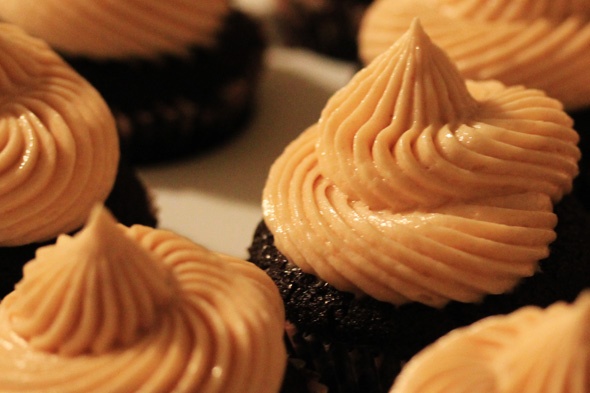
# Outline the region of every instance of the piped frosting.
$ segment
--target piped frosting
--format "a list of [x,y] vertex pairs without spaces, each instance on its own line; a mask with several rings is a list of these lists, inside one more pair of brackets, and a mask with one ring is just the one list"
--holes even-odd
[[10,318],[9,322],[12,330],[27,341],[34,350],[58,353],[65,356],[73,356],[90,353],[100,355],[119,347],[125,347],[137,341],[145,331],[157,323],[163,308],[171,305],[175,289],[172,275],[145,250],[136,245],[104,210],[94,209],[85,230],[75,237],[60,236],[55,247],[39,248],[34,263],[26,266],[26,279],[19,284],[4,306]]
[[165,392],[277,392],[281,382],[286,360],[285,348],[282,340],[284,313],[278,291],[272,282],[264,273],[248,262],[209,251],[173,233],[142,226],[125,227],[117,224],[107,211],[98,206],[93,212],[86,227],[74,236],[62,235],[56,244],[39,249],[36,258],[25,266],[24,278],[0,305],[0,392],[129,392],[142,391]]
[[328,101],[318,121],[288,146],[271,168],[263,194],[264,219],[274,236],[276,246],[290,260],[306,272],[314,274],[339,289],[397,304],[415,301],[439,307],[451,300],[475,303],[486,295],[508,292],[524,277],[534,274],[538,261],[549,255],[548,245],[554,240],[556,219],[551,206],[571,190],[580,154],[576,145],[578,136],[559,102],[546,96],[540,91],[517,87],[507,88],[499,82],[463,82],[458,71],[445,54],[431,42],[418,21],[414,21],[409,31],[382,55],[360,72]]
[[92,86],[76,73],[42,41],[28,36],[20,28],[0,23],[0,218],[0,246],[13,246],[48,240],[81,227],[94,204],[104,202],[113,187],[119,160],[119,142],[113,117],[103,99]]
[[101,59],[118,58],[155,58],[166,54],[185,56],[191,46],[211,47],[216,44],[218,34],[230,9],[229,0],[175,0],[165,1],[149,0],[105,1],[55,0],[7,0],[0,3],[0,19],[19,25],[31,34],[45,40],[53,47],[63,53]]
[[590,106],[590,74],[586,72],[590,65],[590,6],[587,1],[577,0],[509,1],[461,0],[382,0],[374,3],[366,12],[359,33],[359,46],[360,56],[366,64],[385,50],[402,35],[413,18],[419,17],[425,29],[434,42],[446,51],[456,64],[465,78],[478,80],[497,79],[508,85],[523,85],[544,90],[549,95],[562,101],[566,108],[571,110]]
[[583,293],[574,304],[556,303],[545,310],[530,306],[521,309],[507,316],[494,316],[477,322],[471,326],[455,330],[437,341],[410,360],[391,389],[391,393],[440,393],[447,392],[516,393],[585,393],[590,391],[590,293]]

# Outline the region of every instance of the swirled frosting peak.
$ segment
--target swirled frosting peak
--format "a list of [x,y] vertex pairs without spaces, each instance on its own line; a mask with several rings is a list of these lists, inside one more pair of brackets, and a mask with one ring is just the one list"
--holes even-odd
[[454,65],[426,35],[416,19],[406,34],[373,62],[359,72],[327,102],[319,120],[288,146],[271,168],[263,195],[264,220],[273,234],[276,246],[290,261],[339,289],[397,304],[415,301],[438,307],[452,300],[475,302],[487,294],[503,293],[512,289],[522,278],[534,274],[538,261],[549,255],[548,245],[554,240],[556,219],[551,206],[571,190],[573,178],[577,175],[580,152],[577,146],[578,136],[559,102],[539,91],[516,87],[508,88],[496,81],[465,82]]
[[583,0],[527,0],[519,1],[501,0],[497,1],[477,0],[381,0],[373,3],[364,16],[359,32],[359,56],[367,63],[385,50],[405,32],[406,27],[414,17],[419,17],[431,38],[448,53],[466,78],[479,80],[496,79],[508,85],[523,85],[544,90],[548,95],[558,99],[570,110],[590,106],[590,75],[586,70],[590,68],[590,3]]
[[79,228],[83,225],[93,205],[104,202],[111,190],[115,179],[119,157],[119,142],[113,117],[103,99],[92,86],[76,73],[42,41],[32,38],[16,27],[0,23],[0,218],[0,246],[12,246],[44,241]]
[[[410,28],[389,50],[387,56],[380,57],[372,66],[360,71],[350,84],[341,90],[326,104],[318,125],[319,136],[317,150],[320,169],[324,175],[336,183],[351,196],[365,200],[372,208],[403,202],[397,196],[392,200],[398,174],[390,171],[378,161],[392,157],[390,150],[396,141],[405,133],[419,133],[429,127],[437,129],[445,125],[454,128],[468,121],[477,108],[477,102],[468,91],[464,80],[442,50],[434,46],[416,18]],[[417,201],[408,201],[410,207]],[[349,144],[341,149],[343,143]]]
[[457,392],[508,393],[586,393],[590,391],[590,293],[583,293],[574,304],[557,303],[545,309],[530,306],[521,309],[507,316],[494,316],[477,322],[471,326],[455,330],[422,351],[407,364],[391,389],[391,393],[441,393],[450,391]]
[[245,392],[275,393],[280,388],[287,357],[283,342],[284,312],[278,290],[264,272],[248,262],[209,251],[174,233],[142,226],[125,227],[117,223],[101,206],[93,211],[85,228],[74,236],[64,235],[53,245],[39,249],[36,258],[25,266],[24,278],[0,305],[0,392],[162,392],[240,393]]
[[34,261],[26,266],[24,280],[17,285],[15,291],[7,297],[5,307],[13,331],[27,340],[33,349],[73,356],[85,353],[102,353],[134,343],[156,323],[162,309],[171,303],[175,287],[172,275],[146,251],[124,234],[122,229],[116,226],[116,220],[103,208],[97,207],[93,211],[86,227],[74,237],[63,235],[59,237],[56,245],[39,249]]
[[77,0],[3,0],[0,4],[0,18],[23,27],[28,33],[43,39],[55,48],[64,53],[95,58],[154,58],[164,54],[185,55],[191,45],[210,47],[216,43],[218,33],[230,9],[229,0],[128,0],[124,1],[98,0],[91,1]]

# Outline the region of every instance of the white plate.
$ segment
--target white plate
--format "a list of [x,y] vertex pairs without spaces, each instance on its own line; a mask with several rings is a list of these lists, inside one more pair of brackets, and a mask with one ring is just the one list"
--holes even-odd
[[254,230],[261,218],[261,194],[269,167],[284,148],[295,136],[317,120],[326,101],[335,91],[349,80],[355,70],[352,64],[331,60],[304,50],[289,49],[277,45],[269,48],[266,54],[266,65],[259,90],[257,111],[248,128],[228,144],[210,154],[178,163],[140,170],[140,175],[154,193],[159,212],[160,227],[177,232],[210,249],[243,258],[247,257],[247,249],[251,241]]

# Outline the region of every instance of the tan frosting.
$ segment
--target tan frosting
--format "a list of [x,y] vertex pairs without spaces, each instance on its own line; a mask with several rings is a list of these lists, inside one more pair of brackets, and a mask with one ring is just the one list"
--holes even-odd
[[495,316],[477,322],[471,326],[453,331],[433,344],[411,359],[397,379],[390,393],[445,393],[449,392],[508,393],[590,393],[590,293],[581,294],[575,304],[556,303],[545,310],[531,306],[523,308],[507,316]]
[[55,238],[60,233],[69,232],[82,226],[92,206],[105,200],[110,192],[115,179],[119,157],[118,138],[114,120],[106,104],[94,88],[68,66],[44,43],[28,36],[20,28],[0,23],[0,218],[0,246],[13,246]]
[[151,0],[102,1],[68,0],[2,0],[0,4],[0,19],[19,25],[32,35],[42,38],[59,51],[70,54],[99,58],[119,58],[136,57],[153,58],[163,54],[185,55],[189,46],[212,46],[230,8],[229,0],[169,0],[165,1]]
[[487,294],[508,292],[522,277],[534,274],[538,261],[548,255],[548,245],[554,240],[556,219],[551,208],[572,186],[580,153],[576,145],[578,137],[560,104],[539,91],[520,87],[506,88],[498,82],[471,82],[465,85],[453,65],[440,49],[433,45],[418,23],[414,22],[409,31],[387,51],[359,73],[328,101],[318,122],[291,143],[272,166],[263,195],[264,218],[280,251],[303,270],[315,274],[338,289],[398,304],[414,301],[440,307],[450,300],[473,302]]
[[139,226],[129,228],[118,226],[105,209],[96,208],[84,229],[72,238],[64,234],[55,245],[41,248],[36,258],[25,266],[24,278],[0,305],[0,392],[191,392],[210,393],[277,392],[280,385],[286,360],[285,348],[282,341],[284,314],[278,290],[264,273],[248,262],[211,252],[171,232]]
[[569,110],[590,106],[590,49],[590,2],[583,0],[531,0],[521,1],[501,0],[497,1],[477,0],[379,0],[369,7],[362,22],[359,34],[359,49],[361,58],[367,63],[387,48],[404,33],[413,18],[419,17],[425,29],[434,42],[445,50],[467,79],[497,79],[508,85],[524,84],[528,87],[543,89],[551,96],[560,99]]

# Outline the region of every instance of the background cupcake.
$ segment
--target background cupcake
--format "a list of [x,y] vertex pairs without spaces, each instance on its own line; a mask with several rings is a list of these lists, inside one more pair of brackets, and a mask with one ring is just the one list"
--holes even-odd
[[419,17],[426,31],[435,43],[444,49],[467,79],[497,79],[508,85],[523,85],[544,90],[548,95],[562,102],[575,123],[575,129],[580,133],[582,157],[580,164],[581,173],[575,191],[588,206],[590,202],[590,163],[588,157],[590,153],[590,51],[590,2],[571,0],[553,1],[549,0],[503,1],[467,0],[380,0],[372,5],[364,16],[359,33],[359,52],[361,58],[366,64],[388,47],[405,32],[406,27],[414,17]]
[[152,0],[134,0],[114,3],[102,1],[89,3],[82,1],[69,2],[66,10],[60,0],[41,1],[8,1],[0,4],[0,18],[19,25],[32,34],[45,40],[98,89],[114,112],[120,134],[123,155],[132,162],[145,164],[178,158],[212,148],[242,128],[252,112],[265,42],[257,22],[233,8],[228,0],[210,0],[161,2]]
[[584,392],[590,390],[590,345],[588,339],[588,330],[590,326],[590,293],[584,293],[572,304],[558,302],[545,309],[530,306],[520,309],[509,315],[490,317],[476,323],[471,326],[453,331],[424,350],[409,362],[389,393],[423,393],[448,392],[449,386],[456,392],[474,391],[512,393],[540,393],[553,391],[566,392]]
[[304,47],[325,55],[345,60],[357,60],[357,34],[361,18],[365,10],[372,0],[276,0],[277,23],[281,36],[288,45]]
[[0,23],[0,71],[2,75],[0,83],[0,168],[0,217],[0,278],[0,298],[9,292],[21,276],[22,265],[32,257],[40,244],[53,241],[60,234],[74,231],[83,226],[93,204],[107,202],[120,222],[156,225],[156,219],[149,195],[131,167],[119,160],[119,144],[114,120],[105,102],[93,87],[73,70],[42,41],[26,35],[19,27]]
[[294,353],[316,367],[331,392],[386,392],[402,364],[425,345],[452,329],[493,314],[504,313],[527,304],[543,304],[577,296],[581,289],[589,286],[588,246],[584,244],[590,232],[589,219],[576,199],[563,196],[571,191],[580,154],[576,144],[578,136],[559,102],[536,90],[506,86],[496,81],[466,83],[448,57],[430,41],[416,20],[405,35],[357,75],[328,101],[319,120],[291,143],[273,164],[263,194],[263,221],[255,232],[250,259],[268,273],[278,286],[286,306],[286,317],[294,325]]
[[132,391],[237,393],[248,392],[276,393],[282,379],[286,358],[282,340],[284,311],[276,288],[264,273],[245,261],[209,251],[174,233],[142,226],[125,227],[117,224],[105,209],[96,207],[84,229],[74,236],[61,235],[56,244],[39,249],[35,259],[26,265],[24,278],[0,305],[0,369],[1,391],[40,391],[85,392],[97,391],[128,392]]

